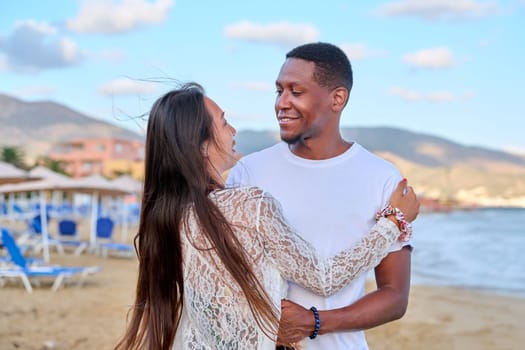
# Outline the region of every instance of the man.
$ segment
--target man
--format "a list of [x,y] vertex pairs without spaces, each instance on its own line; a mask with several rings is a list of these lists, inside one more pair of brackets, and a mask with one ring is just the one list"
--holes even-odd
[[[243,158],[232,170],[228,179],[228,185],[256,185],[269,192],[281,202],[287,220],[325,256],[330,256],[347,247],[364,235],[374,224],[375,214],[385,206],[393,190],[402,177],[393,165],[369,152],[355,142],[347,142],[342,138],[339,125],[341,114],[348,101],[353,81],[351,65],[345,54],[336,46],[325,43],[312,43],[297,47],[288,53],[276,81],[277,94],[275,109],[280,128],[281,143]],[[287,298],[295,303],[283,301],[283,319],[298,327],[297,340],[306,337],[303,349],[368,349],[363,330],[400,318],[405,312],[408,302],[411,252],[410,247],[397,241],[390,253],[375,269],[377,289],[364,296],[365,275],[331,297],[320,297],[294,284],[290,284]],[[318,309],[320,324],[319,335],[313,339],[315,326],[314,314],[309,309],[313,306]]]

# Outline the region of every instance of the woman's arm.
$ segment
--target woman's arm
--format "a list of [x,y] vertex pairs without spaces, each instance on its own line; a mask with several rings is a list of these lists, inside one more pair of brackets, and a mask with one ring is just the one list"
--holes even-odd
[[379,264],[382,258],[386,256],[391,245],[400,235],[399,229],[394,222],[386,218],[381,218],[372,228],[369,233],[351,247],[334,256],[327,258],[321,258],[314,246],[300,237],[286,221],[283,216],[279,202],[269,195],[264,195],[260,200],[258,211],[259,215],[257,230],[262,234],[265,247],[265,252],[277,267],[284,279],[290,280],[319,295],[328,296],[338,291],[357,278],[363,273],[370,270]]

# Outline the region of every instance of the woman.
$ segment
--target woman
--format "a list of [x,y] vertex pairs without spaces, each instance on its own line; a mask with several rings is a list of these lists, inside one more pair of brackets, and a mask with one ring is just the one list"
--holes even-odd
[[[329,259],[321,260],[311,245],[296,235],[283,218],[279,202],[259,188],[224,188],[223,173],[235,163],[235,129],[228,124],[220,107],[206,96],[198,84],[188,84],[161,97],[153,105],[149,118],[146,142],[145,177],[141,217],[136,241],[139,260],[139,271],[135,304],[130,324],[122,341],[116,347],[120,349],[168,349],[172,346],[177,349],[274,349],[279,319],[279,301],[285,296],[286,280],[291,280],[324,295],[332,294],[377,264],[400,234],[395,217],[381,218],[368,235],[353,247]],[[405,182],[398,187],[390,203],[405,212],[409,221],[415,218],[419,206],[411,187],[408,195],[402,195]]]

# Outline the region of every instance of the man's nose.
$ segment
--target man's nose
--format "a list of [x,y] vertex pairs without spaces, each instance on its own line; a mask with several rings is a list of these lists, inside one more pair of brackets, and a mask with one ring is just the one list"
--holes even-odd
[[275,106],[276,111],[277,111],[290,108],[289,95],[286,91],[283,91],[281,94],[276,97]]

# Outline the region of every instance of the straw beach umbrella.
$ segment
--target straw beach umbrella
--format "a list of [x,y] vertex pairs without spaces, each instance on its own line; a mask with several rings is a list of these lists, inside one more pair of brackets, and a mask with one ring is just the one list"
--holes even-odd
[[40,177],[35,177],[31,176],[24,170],[20,169],[16,167],[11,164],[0,161],[0,185],[7,184],[16,183],[34,180],[38,179]]
[[127,189],[121,187],[117,184],[115,184],[99,175],[95,175],[82,178],[76,180],[76,186],[75,191],[90,194],[91,196],[92,209],[91,214],[90,241],[91,248],[95,247],[96,237],[96,222],[98,218],[98,200],[100,196],[123,196],[132,192]]
[[50,169],[43,166],[36,166],[36,167],[30,170],[28,174],[32,177],[33,177],[52,180],[58,182],[63,181],[67,181],[71,180],[71,178],[60,173],[50,170]]
[[131,193],[138,194],[140,194],[143,190],[143,184],[142,182],[135,179],[128,175],[123,175],[119,177],[118,177],[111,181],[111,183],[122,189],[125,189]]
[[[124,189],[128,191],[134,195],[136,199],[140,200],[143,190],[143,183],[135,179],[128,175],[123,175],[116,178],[111,182],[120,188]],[[122,207],[122,216],[121,235],[121,239],[125,240],[127,236],[128,226],[128,207],[124,204]]]
[[45,192],[50,191],[57,191],[86,193],[92,195],[92,207],[90,237],[90,244],[93,248],[96,238],[96,223],[98,208],[98,201],[99,195],[124,195],[129,193],[129,192],[116,186],[107,180],[97,175],[76,180],[57,174],[53,175],[41,180],[0,186],[0,193],[7,194],[31,192],[40,192],[40,210],[44,256],[45,261],[49,262],[49,235],[47,223],[46,202]]
[[49,237],[46,208],[46,191],[63,190],[67,190],[69,187],[74,185],[74,182],[68,178],[59,180],[57,179],[51,179],[49,178],[40,180],[0,186],[0,193],[12,195],[16,193],[39,192],[40,214],[42,234],[42,238],[44,261],[49,262]]
[[[31,176],[49,180],[58,183],[66,183],[73,179],[65,175],[54,171],[50,169],[43,166],[39,165],[29,171],[29,175]],[[52,191],[52,200],[53,204],[57,204],[56,203],[60,197],[60,195],[65,192],[61,190]]]
[[[39,176],[32,176],[26,171],[16,167],[12,164],[0,161],[0,185],[11,184],[29,181],[35,180],[39,179]],[[7,213],[9,218],[12,219],[12,202],[14,202],[14,195],[9,195],[9,201],[11,204],[7,206]],[[2,195],[2,203],[4,199]]]

